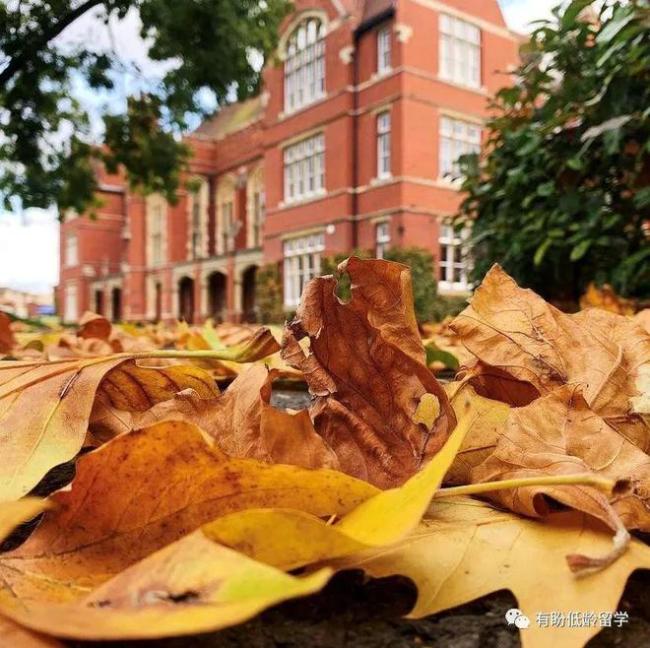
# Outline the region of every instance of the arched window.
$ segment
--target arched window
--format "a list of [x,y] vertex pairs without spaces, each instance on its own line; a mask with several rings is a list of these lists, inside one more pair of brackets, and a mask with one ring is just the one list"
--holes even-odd
[[285,75],[285,111],[290,112],[312,103],[324,95],[325,91],[325,45],[324,41],[325,31],[324,25],[320,19],[315,17],[309,17],[302,21],[294,30],[286,42]]

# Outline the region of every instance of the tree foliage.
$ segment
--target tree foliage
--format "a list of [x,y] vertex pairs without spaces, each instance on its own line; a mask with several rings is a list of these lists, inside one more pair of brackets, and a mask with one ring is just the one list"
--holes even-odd
[[[288,11],[288,0],[183,0],[32,0],[28,2],[1,0],[0,13],[0,193],[7,207],[17,198],[24,207],[47,207],[55,203],[60,208],[81,211],[93,204],[95,187],[94,161],[101,161],[112,171],[121,164],[132,187],[148,192],[161,191],[173,202],[188,151],[177,136],[188,127],[188,117],[201,112],[206,91],[221,105],[235,94],[240,100],[258,91],[260,76],[254,53],[266,57],[276,46],[278,24]],[[96,11],[108,28],[109,21],[125,18],[129,11],[139,12],[142,36],[150,46],[149,57],[167,70],[158,78],[142,75],[139,94],[130,98],[122,110],[102,113],[104,146],[98,146],[92,136],[91,119],[80,98],[83,90],[111,92],[127,65],[116,52],[89,41],[73,45],[61,37],[65,29]]]
[[575,301],[590,281],[609,282],[623,295],[646,296],[650,293],[650,27],[650,7],[647,0],[593,3],[588,0],[573,0],[563,9],[554,9],[554,19],[540,24],[522,50],[522,62],[516,73],[518,83],[497,93],[494,115],[487,125],[490,131],[488,153],[482,161],[468,155],[461,161],[467,195],[458,220],[473,220],[474,279],[480,279],[496,260],[518,280],[551,298]]

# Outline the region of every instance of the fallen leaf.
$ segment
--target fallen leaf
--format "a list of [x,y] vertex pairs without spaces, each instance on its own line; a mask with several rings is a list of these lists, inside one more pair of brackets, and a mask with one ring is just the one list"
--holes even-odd
[[[410,273],[406,266],[379,260],[361,260],[353,257],[339,267],[350,275],[352,296],[349,303],[342,303],[336,295],[336,281],[332,276],[313,279],[306,287],[296,317],[285,330],[282,355],[289,364],[302,372],[316,400],[310,411],[316,430],[337,455],[342,470],[384,488],[401,484],[440,450],[454,424],[454,416],[444,392],[426,365],[424,351],[414,315]],[[430,428],[416,420],[416,412],[424,396],[438,399],[440,413]],[[309,353],[305,353],[298,341],[309,337]]]
[[198,332],[190,331],[186,343],[190,350],[209,349],[219,351],[220,359],[238,363],[254,362],[265,358],[280,350],[280,346],[270,330],[265,327],[258,328],[241,340],[227,345],[221,340],[213,327],[208,323]]
[[403,538],[417,526],[453,460],[465,436],[476,420],[476,412],[470,410],[468,401],[467,407],[459,406],[459,423],[442,449],[423,469],[400,487],[379,492],[363,502],[336,522],[326,523],[317,517],[301,511],[281,510],[247,510],[222,517],[204,527],[204,531],[210,538],[234,548],[254,558],[284,569],[290,569],[356,552],[364,548],[389,545]]
[[82,447],[98,388],[113,405],[125,409],[147,408],[157,401],[169,399],[177,391],[190,387],[214,395],[217,391],[209,375],[196,368],[171,367],[160,369],[139,367],[129,355],[117,355],[100,358],[53,362],[0,362],[0,455],[3,459],[0,465],[0,501],[18,499],[30,491],[50,469],[74,458]]
[[[0,543],[20,524],[31,519],[43,511],[46,507],[45,501],[32,498],[25,498],[19,501],[0,503]],[[39,635],[19,626],[9,619],[0,616],[0,637],[3,646],[14,648],[63,648],[63,644],[51,638]]]
[[10,353],[16,343],[15,337],[11,328],[11,321],[5,313],[0,312],[0,353],[5,354]]
[[290,412],[278,409],[271,405],[272,383],[276,375],[274,370],[269,372],[262,364],[249,366],[219,397],[206,399],[192,391],[180,392],[171,400],[159,403],[139,416],[130,418],[123,412],[114,412],[111,421],[124,431],[137,427],[143,427],[165,420],[183,420],[197,425],[215,440],[220,449],[231,457],[251,458],[270,463],[282,463],[311,468],[339,468],[338,459],[332,450],[316,432],[307,411]]
[[0,638],[6,648],[66,648],[63,644],[56,639],[39,634],[22,627],[8,618],[0,617]]
[[640,326],[650,335],[650,308],[646,308],[638,313],[634,316],[633,321]]
[[93,312],[87,311],[82,316],[79,321],[79,326],[77,332],[77,336],[84,339],[88,339],[93,338],[108,341],[111,335],[112,330],[112,326],[108,319]]
[[511,590],[523,613],[531,619],[530,627],[520,632],[523,648],[544,648],[548,646],[581,647],[601,629],[599,625],[553,626],[543,627],[538,624],[536,615],[555,611],[566,616],[575,611],[612,612],[616,610],[627,579],[636,569],[650,569],[650,548],[638,540],[632,540],[627,552],[608,568],[582,577],[576,577],[569,569],[564,559],[565,553],[590,554],[609,551],[610,535],[592,517],[576,512],[554,513],[542,522],[524,519],[469,498],[454,498],[447,500],[436,500],[420,526],[410,535],[393,546],[370,550],[330,563],[336,569],[362,569],[372,577],[382,577],[398,574],[410,578],[418,588],[418,599],[409,617],[419,618],[451,608],[503,589]]
[[592,281],[588,286],[584,294],[580,299],[580,305],[581,309],[596,308],[622,315],[634,315],[636,308],[635,300],[626,299],[616,294],[613,288],[609,285],[598,286]]
[[[650,361],[650,335],[644,339],[642,330],[621,316],[594,309],[572,316],[562,313],[531,291],[522,289],[496,264],[488,273],[470,301],[470,305],[455,319],[451,326],[461,338],[463,343],[484,365],[497,368],[521,382],[527,382],[542,395],[562,385],[582,385],[585,399],[591,408],[622,434],[645,452],[650,451],[650,429],[641,417],[631,412],[630,400],[639,395],[635,384],[638,367]],[[634,341],[623,342],[628,325],[635,328]]]
[[98,640],[149,639],[211,632],[243,622],[270,606],[289,599],[317,592],[325,585],[332,571],[324,569],[303,577],[295,577],[246,557],[211,541],[198,531],[152,554],[87,595],[62,603],[23,597],[16,599],[5,589],[0,592],[0,607],[5,615],[32,629],[71,639]]
[[544,494],[569,506],[598,517],[614,529],[619,529],[621,520],[627,528],[650,529],[650,458],[619,434],[589,408],[578,390],[567,386],[556,390],[528,406],[511,410],[504,427],[489,456],[471,470],[470,482],[478,482],[548,475],[591,473],[612,479],[630,481],[630,487],[614,494],[610,501],[605,494],[583,486],[530,487],[496,492],[490,498],[510,509],[530,516],[547,514],[548,507],[540,496]]
[[118,437],[78,460],[76,476],[69,491],[58,491],[51,498],[56,509],[47,513],[37,530],[16,550],[0,555],[0,588],[21,599],[59,602],[77,599],[148,555],[224,514],[252,507],[289,507],[319,516],[344,515],[377,492],[371,485],[331,470],[306,470],[294,466],[268,465],[258,461],[229,458],[210,444],[198,427],[182,422],[166,422]]

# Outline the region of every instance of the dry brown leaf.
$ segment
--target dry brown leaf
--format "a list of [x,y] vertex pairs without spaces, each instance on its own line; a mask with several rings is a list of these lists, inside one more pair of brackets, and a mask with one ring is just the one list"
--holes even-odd
[[[444,392],[425,364],[425,355],[414,315],[410,273],[407,267],[384,261],[351,259],[340,265],[340,270],[349,274],[352,283],[350,303],[342,303],[336,295],[336,280],[332,277],[315,278],[306,286],[296,318],[286,329],[283,341],[283,359],[304,374],[310,390],[317,399],[310,411],[316,430],[337,455],[342,470],[381,487],[397,486],[420,469],[442,446],[455,423],[454,416]],[[430,428],[415,419],[421,400],[427,394],[439,401],[439,415]],[[310,347],[307,355],[298,342],[305,337],[309,338]]]
[[269,463],[282,463],[311,468],[339,468],[338,459],[332,450],[316,432],[307,411],[289,412],[278,409],[271,405],[272,382],[276,373],[259,364],[248,367],[218,398],[202,399],[194,392],[181,392],[171,400],[159,404],[131,420],[120,412],[116,413],[112,421],[119,421],[129,427],[142,427],[164,420],[182,420],[194,423],[213,438],[221,450],[233,457],[257,459]]
[[113,405],[121,408],[146,409],[157,401],[169,399],[178,391],[187,388],[200,389],[203,396],[218,393],[209,375],[194,367],[172,367],[160,369],[140,367],[127,355],[115,355],[102,358],[52,362],[0,362],[0,501],[18,499],[30,491],[50,469],[74,458],[82,447],[92,409],[100,383],[100,392]]
[[[650,529],[650,458],[624,438],[588,407],[578,388],[566,386],[560,388],[524,407],[510,409],[504,404],[469,393],[473,407],[480,417],[470,431],[447,477],[448,483],[457,484],[540,477],[554,475],[591,474],[629,483],[610,498],[588,486],[529,486],[492,492],[488,497],[506,508],[530,516],[548,515],[549,507],[543,496],[548,496],[568,506],[600,518],[613,529],[629,528]],[[460,384],[456,388],[460,394],[471,388]]]
[[331,470],[307,470],[292,466],[265,464],[254,460],[230,459],[209,443],[198,427],[182,422],[166,422],[116,438],[78,460],[76,476],[69,491],[60,491],[51,497],[56,509],[46,514],[40,526],[20,548],[0,556],[0,587],[21,599],[58,602],[74,600],[150,554],[224,514],[252,507],[289,507],[319,516],[343,515],[378,492],[371,485]]
[[[594,309],[572,316],[562,313],[531,291],[522,289],[496,264],[488,273],[465,310],[454,320],[452,327],[459,335],[467,348],[485,365],[496,368],[520,381],[527,382],[543,395],[564,384],[581,385],[588,405],[611,425],[645,452],[650,451],[650,429],[643,419],[631,411],[630,399],[639,396],[636,374],[641,366],[650,362],[650,337],[645,339],[642,330],[620,316]],[[634,340],[625,341],[629,328],[634,327]]]
[[505,588],[513,593],[523,613],[529,617],[531,625],[520,634],[523,648],[545,648],[549,646],[580,648],[601,629],[598,625],[555,626],[543,627],[537,623],[536,614],[556,611],[566,616],[572,612],[612,612],[616,610],[627,579],[636,569],[650,569],[650,548],[634,539],[627,552],[607,569],[578,578],[570,571],[564,559],[568,551],[583,554],[605,553],[609,550],[610,536],[593,518],[577,512],[554,513],[542,522],[523,519],[471,499],[455,498],[447,500],[435,500],[421,526],[412,534],[392,547],[371,550],[331,563],[336,569],[361,568],[375,578],[398,574],[409,577],[418,587],[418,600],[409,617],[419,618],[460,605]]
[[11,327],[11,319],[4,313],[0,311],[0,354],[6,354],[10,352],[16,344],[15,337]]
[[584,294],[580,299],[580,305],[581,309],[596,308],[622,315],[634,315],[636,308],[636,304],[634,300],[626,299],[618,295],[610,285],[606,284],[602,286],[598,286],[592,282],[588,286]]
[[638,313],[634,316],[633,321],[640,326],[650,335],[650,308],[646,308]]
[[83,314],[79,321],[79,326],[77,332],[78,337],[86,339],[92,338],[101,340],[108,341],[111,335],[112,330],[112,326],[108,319],[93,312],[88,311]]

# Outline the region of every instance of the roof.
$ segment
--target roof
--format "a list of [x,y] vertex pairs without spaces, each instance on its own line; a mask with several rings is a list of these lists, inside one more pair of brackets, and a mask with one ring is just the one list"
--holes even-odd
[[210,139],[221,139],[258,121],[263,117],[264,112],[264,108],[261,96],[257,96],[247,100],[227,105],[223,107],[212,117],[204,121],[193,133],[193,135],[212,138]]

